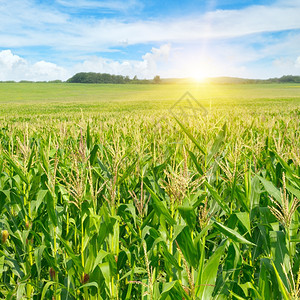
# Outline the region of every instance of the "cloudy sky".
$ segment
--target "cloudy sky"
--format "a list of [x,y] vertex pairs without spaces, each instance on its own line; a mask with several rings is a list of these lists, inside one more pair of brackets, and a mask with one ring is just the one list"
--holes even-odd
[[115,0],[107,1],[97,0],[0,0],[0,80],[49,80],[60,79],[64,80],[81,71],[87,71],[135,76],[142,78],[152,78],[156,75],[163,77],[194,77],[201,78],[207,76],[235,76],[247,78],[261,78],[278,77],[289,74],[300,75],[300,0],[280,0],[276,1],[264,0],[152,0],[147,1],[135,0]]

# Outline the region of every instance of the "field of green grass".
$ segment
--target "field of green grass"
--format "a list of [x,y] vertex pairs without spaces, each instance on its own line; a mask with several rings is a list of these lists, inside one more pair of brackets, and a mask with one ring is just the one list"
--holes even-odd
[[95,84],[24,83],[0,83],[0,92],[1,116],[10,115],[16,115],[51,114],[72,113],[78,113],[81,109],[85,112],[91,113],[114,112],[124,112],[143,111],[167,109],[173,105],[187,90],[204,105],[214,107],[230,105],[262,106],[287,104],[288,105],[299,104],[300,92],[300,85],[272,84],[250,85],[217,85],[195,84],[135,85],[131,84],[127,85],[113,85],[107,84],[103,85]]
[[[99,85],[32,83],[0,83],[0,299],[141,299],[146,300],[205,299],[300,299],[300,288],[300,86],[287,84],[225,85],[192,84],[128,85]],[[198,103],[185,99],[173,106],[187,90],[197,99]],[[206,109],[207,114],[203,114],[202,106]]]

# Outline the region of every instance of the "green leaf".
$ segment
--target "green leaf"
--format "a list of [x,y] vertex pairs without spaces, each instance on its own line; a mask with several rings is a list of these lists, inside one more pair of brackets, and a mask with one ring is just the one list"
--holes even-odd
[[46,293],[52,284],[53,285],[57,283],[53,281],[50,281],[46,283],[43,289],[41,296],[41,300],[43,300],[45,297]]
[[36,202],[35,206],[36,212],[43,201],[48,192],[48,190],[39,190],[36,197]]
[[260,293],[259,293],[257,285],[255,287],[254,284],[256,283],[252,282],[249,282],[249,281],[245,283],[240,283],[239,286],[243,291],[245,295],[251,294],[250,293],[250,291],[255,293],[255,296],[257,300],[263,300],[263,299]]
[[300,199],[300,190],[295,188],[292,186],[287,184],[286,187],[286,189],[298,199]]
[[196,268],[199,262],[199,254],[192,240],[190,231],[189,230],[188,226],[184,226],[186,227],[183,227],[179,234],[177,234],[176,239],[181,250],[183,254],[183,255],[189,264],[195,268]]
[[193,152],[192,152],[188,150],[188,152],[197,169],[197,170],[202,176],[204,173],[199,163],[198,162],[196,157]]
[[40,278],[41,268],[41,264],[43,252],[44,251],[46,247],[45,245],[42,245],[34,250],[34,255],[36,264],[37,272],[38,270],[38,275]]
[[3,272],[3,270],[5,257],[4,255],[0,257],[0,274],[4,273]]
[[99,149],[99,146],[96,144],[95,144],[90,154],[90,158],[89,158],[91,166],[93,166],[95,164],[97,156],[97,153]]
[[0,254],[6,258],[5,263],[6,264],[10,267],[13,274],[15,275],[20,279],[24,277],[25,275],[23,271],[20,266],[22,266],[17,260],[12,258],[6,254],[4,252],[0,250]]
[[263,185],[266,190],[274,199],[280,203],[282,203],[281,199],[281,195],[279,190],[275,187],[273,183],[260,176],[257,175],[257,176]]
[[279,154],[274,150],[271,152],[274,153],[274,154],[277,158],[283,167],[286,171],[287,175],[288,175],[293,178],[296,182],[300,183],[299,179],[300,178],[294,175],[296,175],[294,171],[293,171],[285,160],[281,158]]
[[239,212],[237,213],[236,214],[236,215],[239,220],[242,224],[248,231],[251,236],[250,220],[249,213],[245,212]]
[[273,261],[271,261],[272,266],[273,266],[277,281],[284,300],[290,300],[291,298],[288,291],[285,286],[285,285],[282,280],[275,265]]
[[132,172],[136,167],[136,163],[138,159],[137,157],[133,162],[126,170],[122,176],[118,181],[118,184],[121,184]]
[[281,231],[270,231],[270,241],[272,258],[275,264],[277,272],[278,272],[281,279],[285,284],[287,287],[288,285],[287,278],[286,278],[284,270],[288,271],[290,267],[290,259],[289,254],[286,243],[286,239],[285,234]]
[[164,205],[164,204],[156,195],[146,183],[145,185],[152,198],[153,203],[153,207],[155,211],[159,217],[163,216],[170,225],[175,225],[176,223],[167,209]]
[[240,300],[246,300],[246,299],[236,294],[232,291],[231,290],[229,291],[231,295],[233,295],[235,299]]
[[[205,235],[209,227],[207,225],[196,238],[195,241],[195,243],[197,243],[196,239],[203,239],[201,240],[200,249],[200,257],[198,267],[197,273],[198,272],[196,279],[195,286],[196,284],[196,296],[198,292],[199,293],[202,281],[204,264],[205,258]],[[202,238],[201,236],[202,234]]]
[[220,263],[220,260],[223,254],[226,247],[226,243],[222,243],[224,244],[219,247],[218,247],[214,253],[208,260],[205,264],[201,278],[201,281],[200,286],[196,287],[196,297],[203,300],[210,299],[212,299],[212,294],[214,290],[217,277],[218,268]]
[[54,226],[56,226],[58,225],[57,221],[56,212],[55,214],[54,200],[50,192],[49,191],[46,195],[47,207],[47,211],[51,221]]
[[20,300],[24,299],[25,290],[26,286],[26,283],[20,283],[19,285],[18,283],[17,290],[17,296],[16,300]]
[[208,189],[213,198],[214,198],[223,210],[228,214],[230,214],[230,209],[226,203],[224,201],[219,195],[217,191],[206,181],[204,183],[205,185]]
[[190,228],[192,231],[195,227],[196,225],[196,221],[197,217],[194,208],[190,206],[179,206],[178,209],[179,212],[182,217]]
[[46,151],[46,147],[45,145],[41,145],[40,150],[40,156],[42,163],[43,168],[46,172],[47,174],[49,171],[49,160],[47,156],[49,156],[44,152]]
[[92,138],[90,134],[90,126],[89,122],[87,126],[86,137],[86,144],[88,149],[90,149],[92,144]]
[[27,167],[27,172],[29,172],[31,167],[32,162],[34,154],[35,154],[35,147],[32,147],[31,153],[28,160]]
[[176,299],[180,300],[184,299],[188,300],[191,299],[187,293],[184,290],[181,285],[178,281],[175,281],[171,282],[163,283],[161,296],[159,300],[163,300],[169,297],[168,299]]
[[81,273],[85,270],[84,269],[81,263],[80,257],[76,255],[75,254],[72,249],[65,240],[60,237],[60,241],[64,244],[65,250],[70,257],[71,257],[73,262],[78,268],[78,272]]
[[251,183],[250,200],[250,208],[251,210],[255,208],[255,207],[259,207],[260,196],[261,192],[260,182],[257,176],[256,176],[252,178]]
[[162,239],[159,243],[159,244],[161,247],[161,253],[164,258],[165,263],[166,262],[168,262],[172,265],[178,270],[182,270],[182,267],[180,267],[177,261],[174,257],[175,256],[171,255],[166,244]]
[[102,261],[109,253],[103,250],[100,250],[98,253],[96,258],[94,264],[92,271],[94,271],[94,270]]
[[89,282],[91,283],[87,283],[79,287],[79,289],[81,289],[89,287],[96,287],[98,290],[98,284],[95,282]]
[[110,284],[110,273],[109,262],[105,262],[103,263],[102,263],[98,265],[100,269],[105,280],[105,283],[108,288]]
[[4,157],[9,163],[13,168],[14,170],[20,177],[24,182],[28,184],[28,181],[26,177],[23,172],[12,159],[6,152],[2,152],[2,154]]
[[176,121],[185,133],[190,139],[199,150],[200,150],[205,156],[206,152],[199,144],[187,128],[174,116],[174,117]]
[[255,246],[256,245],[246,239],[236,231],[218,222],[213,218],[211,219],[214,221],[213,225],[218,229],[226,236],[236,242],[246,244]]
[[218,152],[222,145],[224,141],[226,134],[226,127],[227,129],[226,123],[225,123],[220,131],[216,137],[213,144],[211,149],[207,157],[207,164],[209,164],[209,163],[216,153]]
[[130,271],[123,275],[119,280],[120,281],[124,279],[130,275],[133,274],[146,274],[147,272],[147,270],[143,268],[139,267],[133,267]]

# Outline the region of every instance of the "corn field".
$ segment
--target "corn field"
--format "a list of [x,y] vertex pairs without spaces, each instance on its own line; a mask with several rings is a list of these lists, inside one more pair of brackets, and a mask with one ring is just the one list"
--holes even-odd
[[174,116],[156,111],[150,113],[96,113],[88,115],[69,115],[26,118],[21,116],[1,119],[0,138],[0,299],[139,299],[148,300],[237,299],[300,300],[300,235],[299,231],[300,171],[300,111],[294,107],[257,108],[232,106],[231,109],[220,108],[210,112],[207,116],[198,118]]

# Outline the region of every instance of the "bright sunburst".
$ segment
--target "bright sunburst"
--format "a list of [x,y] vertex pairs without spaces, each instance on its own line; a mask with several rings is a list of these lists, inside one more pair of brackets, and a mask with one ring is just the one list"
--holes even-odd
[[192,77],[195,81],[200,83],[206,81],[204,80],[208,77],[205,75],[200,73],[198,74],[193,75],[193,77]]

